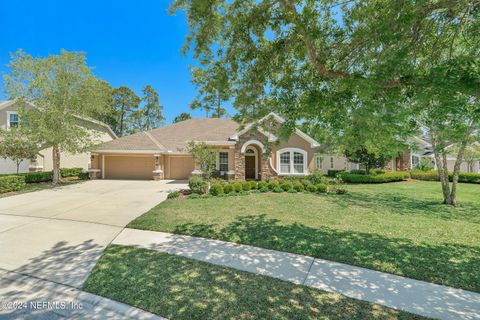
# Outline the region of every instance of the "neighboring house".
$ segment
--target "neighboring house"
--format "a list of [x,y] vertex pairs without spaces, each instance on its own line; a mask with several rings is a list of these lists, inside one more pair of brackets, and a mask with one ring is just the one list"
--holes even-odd
[[[427,141],[419,137],[414,137],[409,141],[412,146],[413,147],[405,151],[398,157],[387,164],[387,169],[394,171],[400,171],[415,169],[422,159],[426,159],[430,161],[435,168],[436,166],[436,162],[434,157],[432,145]],[[477,161],[471,168],[465,160],[461,165],[460,172],[472,172],[476,173],[480,172],[480,161]],[[449,171],[453,171],[456,160],[456,156],[452,154],[447,154],[447,166]]]
[[[326,171],[330,168],[330,164],[322,163],[318,155],[319,143],[298,129],[293,133],[287,141],[280,140],[274,135],[275,130],[267,130],[253,124],[241,128],[239,124],[230,119],[212,118],[194,118],[170,125],[120,138],[100,145],[92,151],[91,175],[101,178],[112,179],[187,179],[190,175],[199,173],[199,169],[196,165],[192,156],[187,150],[187,146],[190,141],[203,142],[217,150],[217,161],[216,168],[219,175],[225,177],[242,180],[263,180],[270,177],[281,176],[305,176],[320,167]],[[276,114],[272,113],[258,121],[262,123],[269,122],[280,125],[285,121]],[[334,168],[344,164],[343,160],[334,159]]]
[[[79,117],[79,125],[83,126],[92,132],[92,138],[96,144],[116,139],[115,133],[104,123],[91,119]],[[53,169],[52,152],[52,148],[47,148],[40,151],[36,159],[26,160],[22,161],[19,172],[40,171],[50,171]],[[18,107],[13,100],[0,102],[0,129],[6,130],[18,126],[20,121],[18,113]],[[61,152],[61,167],[79,167],[88,170],[90,163],[90,152],[86,152],[75,154]],[[12,160],[0,158],[0,174],[12,173],[16,173],[16,166]],[[28,105],[27,108],[33,108],[33,105]]]

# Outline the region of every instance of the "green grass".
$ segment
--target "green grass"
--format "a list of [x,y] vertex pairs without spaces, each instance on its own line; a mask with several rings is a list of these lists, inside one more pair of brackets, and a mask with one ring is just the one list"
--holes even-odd
[[235,270],[155,251],[115,245],[111,245],[105,251],[84,285],[84,290],[126,303],[171,319],[353,319],[421,319],[421,317],[398,311],[389,308],[294,284],[268,277]]
[[[0,198],[3,198],[21,194],[26,193],[34,192],[48,189],[52,189],[56,187],[54,186],[53,186],[51,182],[41,182],[37,183],[28,183],[23,190],[11,192],[0,194]],[[86,181],[81,179],[75,178],[64,178],[58,186],[63,186],[75,184],[80,183]]]
[[193,200],[177,199],[165,201],[128,225],[133,228],[162,231],[218,239],[317,257],[459,288],[480,292],[480,185],[459,184],[459,208],[441,205],[440,183],[419,181],[377,185],[348,185],[349,194],[343,195],[287,194],[257,194],[239,197],[215,197]]

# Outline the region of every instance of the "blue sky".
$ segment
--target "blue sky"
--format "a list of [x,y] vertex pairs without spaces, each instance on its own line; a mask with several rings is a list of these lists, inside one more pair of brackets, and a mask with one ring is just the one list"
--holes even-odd
[[[58,54],[61,48],[71,51],[82,51],[87,53],[88,65],[94,67],[94,73],[100,78],[107,81],[114,87],[125,85],[133,89],[137,94],[141,94],[141,90],[146,84],[150,84],[159,92],[161,101],[165,108],[164,113],[169,124],[180,112],[189,112],[194,116],[204,116],[204,111],[190,111],[189,105],[196,93],[195,87],[191,84],[188,66],[195,63],[192,59],[182,56],[180,51],[188,30],[185,15],[180,11],[174,17],[167,13],[169,0],[139,0],[135,1],[93,0],[70,1],[6,0],[1,0],[0,5],[2,16],[0,23],[0,75],[8,72],[7,65],[10,59],[9,54],[20,48],[34,56],[44,56],[50,53]],[[0,100],[6,99],[1,85]]]

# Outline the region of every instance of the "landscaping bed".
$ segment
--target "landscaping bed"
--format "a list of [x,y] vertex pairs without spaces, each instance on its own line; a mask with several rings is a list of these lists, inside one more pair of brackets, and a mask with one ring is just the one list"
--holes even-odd
[[142,309],[170,319],[374,319],[423,319],[422,317],[370,303],[315,289],[297,285],[270,277],[243,272],[190,259],[150,250],[114,245],[110,245],[103,254],[84,285],[84,290],[138,307]]
[[441,204],[441,188],[438,182],[412,181],[408,183],[347,185],[348,193],[344,195],[308,193],[259,193],[244,197],[210,197],[187,201],[175,199],[167,200],[129,224],[131,228],[169,232],[223,240],[312,256],[359,266],[426,281],[480,292],[480,197],[480,186],[472,184],[461,184],[458,191],[460,207],[455,208]]

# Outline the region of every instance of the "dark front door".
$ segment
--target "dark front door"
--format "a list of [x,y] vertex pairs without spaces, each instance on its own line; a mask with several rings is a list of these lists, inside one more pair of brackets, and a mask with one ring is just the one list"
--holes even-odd
[[245,156],[245,179],[255,179],[255,156]]

